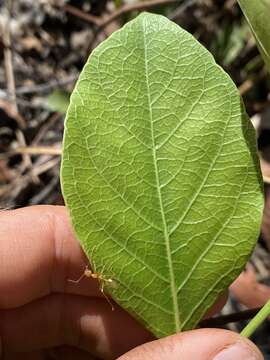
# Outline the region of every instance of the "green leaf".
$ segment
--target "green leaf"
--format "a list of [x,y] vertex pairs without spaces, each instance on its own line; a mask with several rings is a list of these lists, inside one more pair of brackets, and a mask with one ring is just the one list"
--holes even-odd
[[56,89],[48,96],[47,100],[47,104],[49,108],[53,111],[56,111],[65,114],[68,108],[69,104],[70,93],[60,89]]
[[270,25],[269,21],[270,9],[270,0],[237,0],[247,20],[256,39],[259,48],[267,66],[270,72]]
[[115,33],[95,49],[84,68],[72,95],[65,126],[64,149],[62,167],[62,188],[77,236],[96,271],[107,279],[114,279],[114,287],[104,281],[105,288],[119,304],[137,317],[157,336],[162,336],[195,326],[215,300],[241,271],[257,239],[263,203],[261,179],[256,151],[255,133],[248,119],[237,89],[229,77],[215,62],[212,56],[188,33],[164,17],[144,13]]

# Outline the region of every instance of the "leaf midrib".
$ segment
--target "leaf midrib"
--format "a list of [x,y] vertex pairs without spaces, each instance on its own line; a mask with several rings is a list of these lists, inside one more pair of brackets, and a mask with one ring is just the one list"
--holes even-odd
[[148,72],[147,54],[147,50],[145,34],[146,34],[145,22],[143,19],[143,32],[144,58],[145,76],[147,91],[148,106],[149,110],[151,130],[152,148],[153,163],[154,165],[157,193],[159,201],[161,217],[162,217],[163,229],[165,243],[169,270],[170,282],[171,291],[172,297],[174,318],[175,322],[175,331],[180,332],[181,328],[180,323],[179,312],[179,308],[176,287],[175,278],[172,260],[171,253],[170,239],[167,224],[164,210],[159,177],[159,171],[157,163],[156,148],[155,138],[154,134],[153,117],[150,94],[150,88],[148,78],[149,70]]

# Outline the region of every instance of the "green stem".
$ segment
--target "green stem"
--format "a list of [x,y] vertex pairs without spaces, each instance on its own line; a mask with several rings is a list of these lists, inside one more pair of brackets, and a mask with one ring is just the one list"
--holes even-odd
[[248,324],[243,330],[242,329],[241,335],[245,337],[250,337],[254,332],[261,324],[270,314],[270,300],[268,300],[268,301],[263,307],[257,314]]

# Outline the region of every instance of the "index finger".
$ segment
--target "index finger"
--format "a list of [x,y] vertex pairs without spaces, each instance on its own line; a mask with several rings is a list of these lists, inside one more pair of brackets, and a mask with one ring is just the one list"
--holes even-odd
[[74,236],[67,211],[65,207],[59,206],[36,206],[8,211],[2,211],[0,214],[0,308],[10,308],[20,306],[33,300],[44,296],[54,292],[66,292],[76,294],[94,296],[101,296],[97,282],[92,280],[83,281],[78,284],[73,284],[67,281],[69,279],[74,279],[84,271],[84,267],[87,263],[87,260]]

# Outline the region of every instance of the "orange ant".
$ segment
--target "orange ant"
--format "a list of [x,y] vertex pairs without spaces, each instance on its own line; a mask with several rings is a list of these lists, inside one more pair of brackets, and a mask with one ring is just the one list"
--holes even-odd
[[104,284],[108,283],[106,284],[113,286],[114,284],[114,280],[106,277],[100,273],[94,272],[88,268],[87,264],[83,273],[77,280],[72,280],[70,279],[67,281],[77,284],[85,277],[95,279],[99,281],[100,285],[100,290],[104,297],[110,305],[112,310],[113,311],[114,311],[114,307],[112,303],[104,291]]

